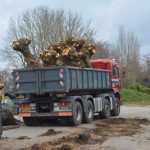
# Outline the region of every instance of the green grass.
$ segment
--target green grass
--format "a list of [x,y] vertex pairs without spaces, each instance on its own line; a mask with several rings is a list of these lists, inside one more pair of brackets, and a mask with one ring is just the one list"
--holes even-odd
[[134,105],[145,106],[150,105],[150,94],[148,94],[141,92],[136,91],[138,90],[130,89],[122,89],[121,92],[123,100],[123,104],[128,105]]

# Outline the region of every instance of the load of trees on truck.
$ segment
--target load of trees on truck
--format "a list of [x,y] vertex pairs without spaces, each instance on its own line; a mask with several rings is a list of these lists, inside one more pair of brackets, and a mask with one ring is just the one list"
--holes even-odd
[[47,49],[47,50],[42,51],[39,55],[40,55],[40,60],[42,60],[42,64],[41,62],[35,59],[34,55],[32,55],[29,49],[29,44],[32,42],[28,39],[20,39],[16,41],[14,41],[12,45],[13,49],[22,53],[27,64],[27,67],[30,68],[42,67],[55,66],[61,66],[66,65],[70,66],[83,67],[91,67],[90,60],[92,56],[92,55],[96,53],[96,48],[95,44],[92,43],[81,39],[80,40],[73,37],[70,37],[64,41],[61,41],[52,45],[49,45]]
[[13,42],[12,48],[22,53],[25,59],[27,64],[27,68],[13,70],[13,74],[14,88],[16,94],[24,95],[26,97],[20,105],[19,116],[23,116],[24,123],[28,126],[41,125],[45,119],[51,121],[60,119],[61,120],[69,125],[79,125],[83,122],[88,123],[92,122],[94,113],[99,114],[100,118],[107,118],[110,116],[118,116],[120,112],[121,97],[120,96],[120,85],[119,66],[114,60],[108,59],[104,59],[90,60],[91,56],[96,52],[95,45],[86,41],[82,40],[77,40],[71,37],[65,41],[61,41],[55,44],[48,47],[48,49],[43,51],[40,55],[41,61],[34,58],[29,49],[30,40],[26,39],[21,39],[17,41]]

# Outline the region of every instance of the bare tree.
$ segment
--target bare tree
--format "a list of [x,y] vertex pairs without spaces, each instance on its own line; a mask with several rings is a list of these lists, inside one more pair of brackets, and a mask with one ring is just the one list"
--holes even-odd
[[10,86],[14,85],[13,84],[13,81],[11,71],[13,70],[4,69],[0,71],[0,73],[3,77],[3,81],[4,87],[2,90],[4,93],[9,91]]
[[143,64],[142,62],[141,69],[141,73],[139,78],[139,82],[143,85],[149,87],[150,87],[150,53],[145,55],[144,56],[142,60]]
[[2,51],[2,60],[3,58],[7,59],[10,65],[15,67],[18,68],[21,66],[25,66],[25,63],[23,58],[21,54],[19,53],[14,53],[11,49],[12,42],[21,38],[26,38],[31,40],[31,45],[30,47],[32,51],[32,54],[36,57],[38,57],[39,53],[43,50],[47,49],[48,45],[52,44],[61,40],[64,40],[71,36],[74,36],[78,38],[82,38],[88,40],[93,40],[94,38],[95,32],[93,28],[91,26],[91,21],[88,22],[83,19],[80,15],[69,12],[65,12],[64,10],[55,10],[57,11],[52,10],[47,7],[38,7],[32,10],[29,10],[21,14],[17,17],[15,18],[11,18],[10,21],[9,26],[6,37],[4,41],[4,47]]
[[111,58],[110,54],[111,50],[111,45],[110,44],[106,42],[102,42],[98,41],[97,43],[96,41],[96,54],[93,55],[92,58],[93,59],[107,58]]
[[137,81],[139,73],[140,73],[140,54],[139,49],[140,51],[140,45],[138,40],[133,33],[128,33],[126,34],[124,29],[122,26],[119,28],[119,32],[118,37],[115,44],[114,51],[114,56],[117,61],[123,66],[126,68],[126,76],[124,84],[125,87],[127,87],[133,83]]

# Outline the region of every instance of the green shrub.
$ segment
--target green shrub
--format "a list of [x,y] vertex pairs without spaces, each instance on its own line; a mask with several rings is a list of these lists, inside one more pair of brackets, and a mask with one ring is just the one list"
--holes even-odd
[[138,91],[139,92],[147,93],[150,94],[150,88],[146,87],[143,86],[138,83],[135,83],[133,84],[128,88],[133,89],[134,89]]
[[141,87],[142,88],[140,84],[139,83],[135,83],[133,84],[128,88],[133,89],[134,89],[138,91],[141,91]]
[[144,87],[142,87],[141,90],[141,92],[150,94],[150,88]]

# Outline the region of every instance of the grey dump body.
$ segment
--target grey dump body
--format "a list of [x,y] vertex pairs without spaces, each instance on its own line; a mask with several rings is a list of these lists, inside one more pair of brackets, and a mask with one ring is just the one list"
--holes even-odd
[[89,68],[82,68],[66,66],[59,66],[57,67],[53,67],[45,68],[39,69],[41,68],[35,69],[25,69],[15,70],[13,71],[14,89],[16,94],[37,94],[39,95],[49,93],[62,93],[77,92],[92,91],[96,91],[110,89],[111,87],[111,83],[109,73],[109,71],[97,69]]

